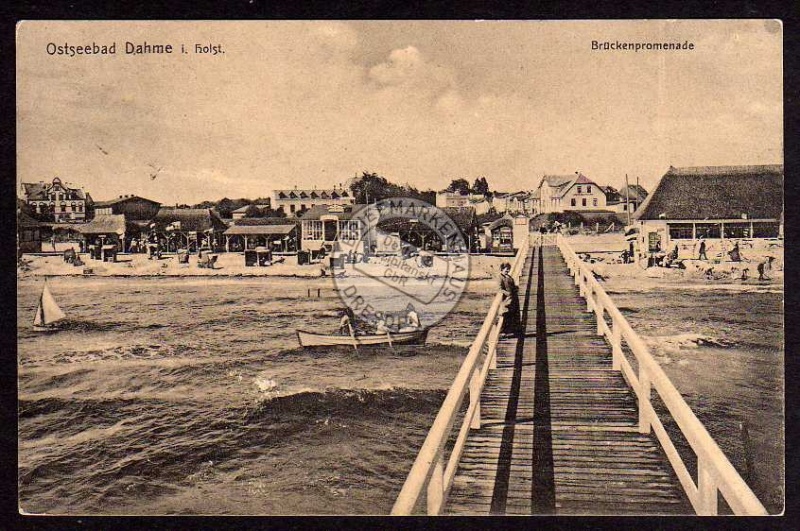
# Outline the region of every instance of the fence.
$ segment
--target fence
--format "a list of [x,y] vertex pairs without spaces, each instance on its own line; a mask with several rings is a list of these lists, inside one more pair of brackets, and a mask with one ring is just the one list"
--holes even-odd
[[[470,429],[480,428],[480,397],[490,369],[496,368],[496,349],[503,321],[500,310],[503,295],[499,292],[493,300],[488,313],[476,337],[449,390],[391,512],[392,515],[407,515],[413,513],[424,491],[426,495],[426,510],[428,515],[439,515],[446,502]],[[531,243],[526,237],[518,250],[511,272],[512,277],[518,282]],[[459,412],[467,394],[469,398],[469,404],[454,444],[447,456],[446,446],[452,435]]]
[[[587,311],[594,311],[597,319],[597,334],[605,337],[612,347],[612,368],[621,372],[637,397],[639,413],[639,433],[654,432],[689,499],[696,512],[701,515],[717,515],[720,493],[736,515],[767,515],[766,510],[695,415],[650,353],[648,348],[632,328],[597,281],[588,265],[579,259],[563,237],[559,235],[557,244],[578,287],[587,304]],[[697,482],[693,479],[652,404],[652,390],[657,392],[667,410],[697,457]],[[624,343],[637,361],[638,373],[633,368],[623,352]],[[611,320],[610,326],[606,316]]]

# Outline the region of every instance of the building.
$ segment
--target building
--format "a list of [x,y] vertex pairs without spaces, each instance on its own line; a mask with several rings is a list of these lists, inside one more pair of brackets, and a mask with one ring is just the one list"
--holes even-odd
[[492,253],[501,253],[512,252],[519,248],[521,242],[526,238],[528,238],[530,233],[529,224],[530,219],[526,216],[522,214],[513,215],[506,213],[501,217],[489,223],[484,226],[486,247],[485,250]]
[[250,205],[246,205],[232,211],[231,216],[233,220],[239,220],[245,218],[253,218],[264,217],[264,212],[271,209],[271,202],[266,204]]
[[63,182],[59,177],[55,177],[50,184],[43,181],[36,183],[22,183],[22,191],[25,202],[30,206],[36,217],[43,221],[66,222],[83,222],[91,218],[92,198],[83,189],[71,186]]
[[246,218],[238,220],[224,232],[226,251],[242,251],[261,247],[265,247],[276,253],[296,253],[299,247],[299,222],[293,219],[281,218]]
[[157,240],[163,250],[172,251],[179,249],[186,249],[191,252],[204,248],[219,250],[224,246],[224,233],[229,226],[221,219],[214,210],[209,208],[201,209],[161,207],[149,227],[148,239],[153,243],[153,239]]
[[379,220],[377,224],[378,229],[382,235],[396,235],[400,241],[418,249],[440,252],[458,252],[477,251],[479,247],[479,228],[475,209],[468,207],[442,207],[438,209],[451,220],[461,234],[466,248],[455,246],[461,242],[443,241],[436,229],[426,223],[414,218],[392,218]]
[[138,227],[133,226],[127,222],[123,214],[105,214],[97,215],[90,221],[77,227],[84,240],[83,249],[90,253],[91,258],[102,259],[105,251],[113,253],[125,250],[130,239],[130,234],[138,231]]
[[282,208],[284,213],[288,215],[294,215],[299,212],[311,209],[317,206],[350,205],[355,204],[355,199],[352,193],[342,186],[326,189],[299,189],[295,188],[290,190],[274,190],[271,203],[273,209],[278,210]]
[[473,203],[477,203],[485,200],[484,194],[479,194],[463,193],[459,191],[450,191],[444,190],[436,193],[435,205],[439,208],[465,208],[473,206]]
[[42,239],[40,226],[39,222],[18,208],[17,211],[17,229],[18,251],[18,258],[23,253],[37,253],[42,251]]
[[533,209],[535,214],[558,213],[569,211],[580,211],[603,210],[607,209],[607,199],[603,188],[584,175],[577,172],[573,175],[544,175],[536,190],[532,195]]
[[[624,213],[627,212],[633,213],[644,201],[648,197],[648,192],[641,186],[637,184],[624,186],[618,193],[618,196],[616,200],[613,204],[613,210]],[[610,209],[612,207],[612,203],[608,203]]]
[[499,213],[518,214],[516,213],[528,214],[532,213],[534,204],[533,201],[533,194],[522,191],[512,193],[495,193],[492,199],[492,207]]
[[95,215],[124,215],[127,221],[150,221],[156,216],[161,206],[159,202],[147,199],[134,195],[120,195],[118,198],[105,201],[99,201],[94,204],[94,209]]
[[688,244],[681,247],[688,248],[701,238],[706,240],[708,256],[725,250],[725,241],[733,239],[781,238],[783,234],[783,190],[784,170],[782,165],[762,165],[758,166],[718,166],[670,168],[633,216],[639,229],[638,242],[638,258],[644,258],[650,254],[670,249],[676,244]]
[[361,253],[369,252],[372,242],[369,237],[370,229],[363,220],[353,217],[366,205],[338,205],[316,205],[303,214],[301,218],[301,249],[315,254],[324,249],[328,252],[341,248],[341,242],[352,242],[353,246],[348,246],[348,250]]

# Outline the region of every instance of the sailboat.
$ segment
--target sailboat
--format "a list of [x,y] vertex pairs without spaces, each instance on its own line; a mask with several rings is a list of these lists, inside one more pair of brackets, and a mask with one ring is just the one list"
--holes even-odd
[[39,332],[54,331],[58,329],[57,323],[65,318],[66,316],[54,299],[50,291],[46,279],[41,295],[33,323],[33,330]]

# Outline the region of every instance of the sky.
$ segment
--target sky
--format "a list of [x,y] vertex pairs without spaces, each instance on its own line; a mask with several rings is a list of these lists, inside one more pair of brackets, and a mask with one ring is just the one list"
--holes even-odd
[[[288,22],[22,22],[17,29],[17,102],[18,182],[51,181],[55,175],[88,191],[96,201],[131,193],[167,204],[269,195],[274,188],[331,187],[367,170],[421,189],[443,189],[452,179],[485,176],[493,190],[534,190],[544,174],[582,173],[601,185],[623,186],[627,175],[651,190],[670,166],[783,164],[782,27],[778,21],[636,21]],[[692,42],[695,50],[667,51],[592,50],[592,40],[626,42]],[[116,55],[49,55],[47,46],[116,43]],[[132,55],[125,53],[125,42],[184,45],[189,53]],[[225,52],[216,55],[192,53],[195,44],[220,45]]]

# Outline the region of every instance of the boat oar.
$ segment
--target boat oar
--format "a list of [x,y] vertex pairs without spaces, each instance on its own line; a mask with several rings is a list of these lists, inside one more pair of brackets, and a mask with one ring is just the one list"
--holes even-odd
[[348,322],[348,327],[350,334],[350,335],[353,340],[353,346],[356,352],[358,351],[357,342],[353,328],[351,323]]
[[386,332],[386,333],[389,343],[391,349],[395,352],[393,347],[392,338],[390,333],[388,329]]

